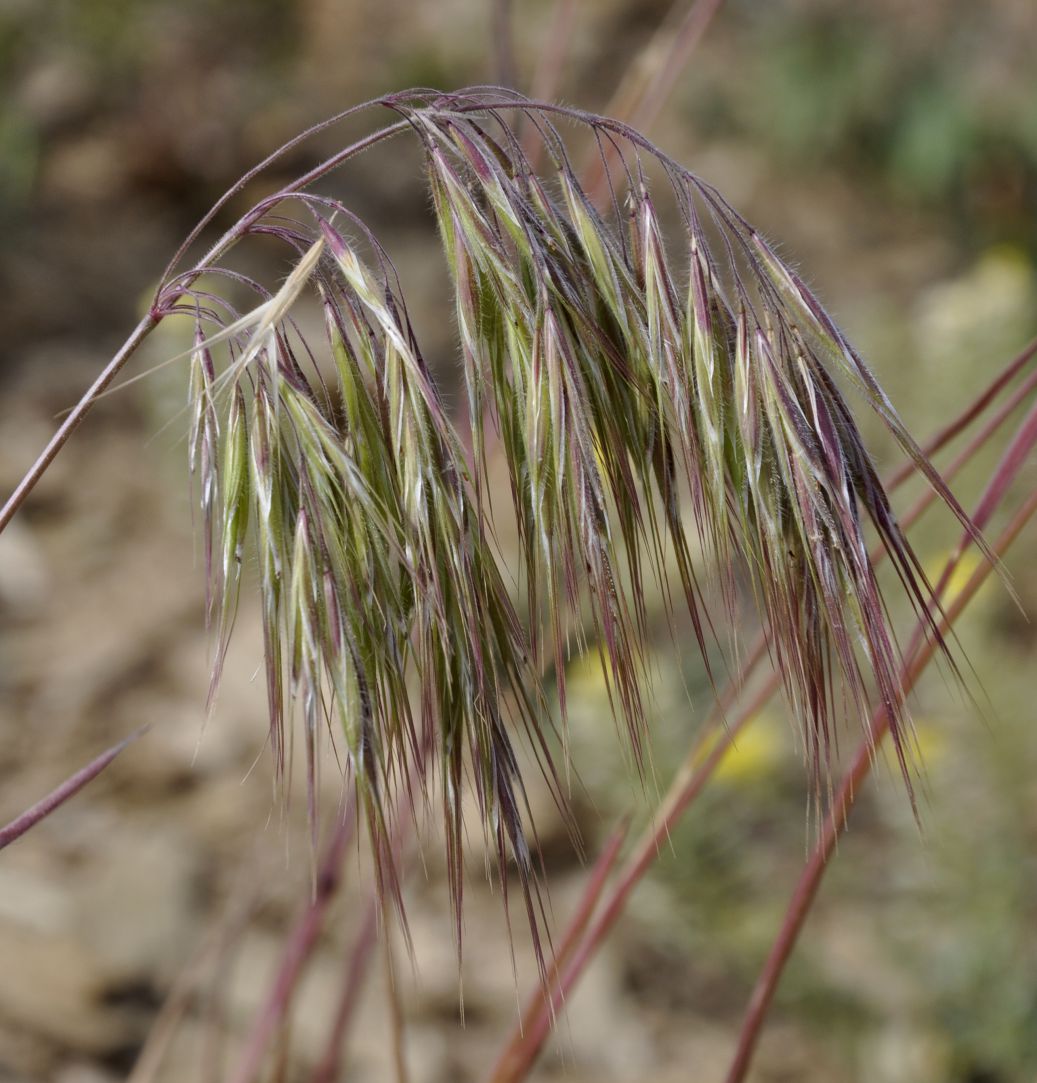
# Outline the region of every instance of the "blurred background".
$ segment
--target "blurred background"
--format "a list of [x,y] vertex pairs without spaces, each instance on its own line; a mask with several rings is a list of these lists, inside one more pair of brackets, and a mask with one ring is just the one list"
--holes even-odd
[[[312,870],[303,799],[284,812],[272,791],[255,604],[245,596],[220,705],[204,724],[208,658],[203,585],[177,413],[186,394],[181,373],[170,371],[100,403],[0,541],[0,822],[5,822],[101,750],[144,722],[154,727],[82,795],[0,856],[0,1081],[97,1083],[126,1078],[160,1019],[164,1058],[153,1079],[223,1079],[269,985],[286,930],[309,897]],[[88,382],[130,331],[177,243],[237,176],[301,129],[356,102],[392,89],[512,81],[529,91],[560,56],[555,96],[595,111],[623,104],[620,88],[651,77],[690,4],[660,0],[493,4],[472,0],[0,0],[0,482],[6,496]],[[647,135],[718,188],[799,267],[876,370],[912,430],[923,438],[960,410],[1037,331],[1037,10],[1031,0],[838,3],[834,0],[721,0],[675,84]],[[912,701],[925,764],[918,826],[896,770],[882,764],[861,800],[782,985],[752,1079],[885,1083],[1031,1083],[1037,1074],[1037,742],[1032,695],[1037,647],[1037,538],[1030,528],[1005,562],[1020,604],[999,584],[984,589],[958,629],[974,702],[934,671]],[[810,845],[809,785],[794,727],[777,699],[726,757],[714,784],[677,831],[573,998],[533,1078],[611,1081],[721,1080],[747,998]],[[475,838],[466,897],[464,1029],[447,894],[434,826],[422,861],[411,855],[406,890],[415,962],[397,952],[408,1060],[414,1083],[485,1078],[533,975],[527,935],[515,914],[515,967]],[[701,664],[674,651],[659,613],[651,777],[639,781],[611,722],[597,664],[574,661],[570,681],[576,812],[591,855],[623,814],[644,823],[710,706]],[[383,154],[358,164],[335,190],[381,234],[407,278],[416,323],[450,381],[452,323],[439,310],[444,273],[416,160]],[[363,866],[354,859],[285,1033],[279,1069],[300,1080],[321,1054],[348,952],[364,920]],[[345,1058],[342,1079],[392,1079],[382,970],[376,965]],[[548,799],[534,791],[551,911],[560,926],[588,875]],[[237,212],[336,148],[334,131],[285,160],[232,205]],[[958,538],[950,519],[935,512],[913,536],[933,572]],[[964,505],[972,507],[1006,437],[1003,433],[954,483]],[[861,418],[882,466],[898,462],[871,418]],[[159,361],[186,330],[161,329],[148,357]],[[510,49],[493,25],[510,8]],[[173,989],[178,1012],[158,1014]],[[1031,464],[1018,491],[1037,484]]]

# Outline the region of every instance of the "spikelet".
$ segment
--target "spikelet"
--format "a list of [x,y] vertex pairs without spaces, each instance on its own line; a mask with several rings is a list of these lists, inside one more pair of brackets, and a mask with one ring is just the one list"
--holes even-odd
[[[340,731],[377,851],[384,854],[397,802],[428,753],[438,770],[418,772],[423,788],[438,780],[459,938],[462,889],[463,791],[470,777],[503,880],[513,863],[534,930],[539,916],[526,803],[513,740],[523,732],[555,790],[543,673],[553,667],[564,717],[564,670],[569,640],[597,646],[610,700],[640,762],[645,748],[645,575],[685,601],[703,656],[711,633],[698,584],[704,546],[733,624],[737,578],[750,580],[793,708],[801,720],[817,786],[826,780],[839,686],[858,717],[884,704],[906,775],[898,651],[866,546],[868,519],[889,551],[906,591],[937,636],[929,585],[895,518],[836,378],[850,379],[963,522],[969,521],[913,441],[871,374],[802,282],[713,189],[615,122],[560,110],[626,149],[611,186],[625,188],[625,205],[603,216],[582,190],[546,108],[499,90],[447,95],[412,93],[387,99],[424,147],[429,187],[452,285],[471,440],[468,447],[444,407],[390,263],[366,227],[336,200],[302,198],[313,225],[253,215],[247,228],[283,237],[300,255],[284,285],[205,338],[202,323],[219,322],[205,294],[171,285],[177,304],[193,301],[200,323],[191,359],[191,462],[199,483],[218,648],[215,685],[234,620],[242,563],[255,563],[261,595],[272,740],[277,769],[284,771],[287,720],[303,722],[311,809],[317,805],[317,732],[330,722]],[[492,504],[485,492],[492,431],[506,463],[525,572],[528,620],[521,620],[495,543]],[[649,158],[664,170],[685,231],[667,245],[643,166]],[[551,165],[535,176],[511,126],[522,112],[541,126]],[[306,345],[292,322],[292,309],[308,293],[323,307],[324,343]],[[325,369],[303,370],[306,354],[328,357]],[[382,887],[397,891],[389,866]]]

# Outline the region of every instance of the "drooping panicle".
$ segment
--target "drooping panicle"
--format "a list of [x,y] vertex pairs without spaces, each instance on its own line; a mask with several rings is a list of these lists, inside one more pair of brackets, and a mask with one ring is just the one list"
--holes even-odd
[[[963,522],[968,519],[921,453],[870,372],[802,281],[715,190],[621,124],[492,90],[398,95],[383,102],[402,116],[423,147],[432,203],[453,288],[469,438],[444,405],[388,256],[364,224],[333,198],[298,195],[298,221],[264,206],[248,229],[281,238],[295,254],[294,268],[278,289],[257,291],[256,307],[221,324],[202,291],[192,296],[199,329],[191,351],[189,461],[198,480],[217,645],[213,687],[219,679],[244,569],[258,578],[273,751],[279,773],[287,769],[287,720],[301,717],[310,806],[316,812],[320,734],[328,726],[340,733],[388,890],[399,896],[388,855],[392,825],[415,785],[431,786],[435,761],[460,935],[464,787],[471,785],[503,879],[513,864],[535,926],[538,907],[526,804],[514,738],[523,732],[555,791],[544,674],[552,671],[564,718],[566,665],[571,647],[598,649],[608,693],[640,764],[645,756],[649,579],[659,584],[672,620],[680,596],[707,666],[713,627],[699,582],[709,575],[733,625],[739,580],[750,583],[791,703],[802,724],[816,785],[822,788],[842,702],[863,719],[876,703],[886,707],[906,774],[899,653],[866,544],[869,520],[935,637],[938,613],[918,561],[898,525],[837,380],[851,381]],[[585,193],[551,119],[556,114],[578,121],[622,152],[608,185],[612,208],[603,212]],[[526,597],[514,598],[499,542],[500,506],[487,482],[494,456],[506,463]],[[303,298],[315,298],[323,314],[324,348],[304,343],[292,314]],[[522,114],[540,127],[548,166],[534,174],[513,128]],[[667,216],[647,176],[663,174],[675,199]]]

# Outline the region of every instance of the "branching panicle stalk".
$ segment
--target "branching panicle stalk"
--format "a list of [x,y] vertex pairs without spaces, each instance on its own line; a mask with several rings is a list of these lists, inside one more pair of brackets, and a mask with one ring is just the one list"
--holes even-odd
[[[463,791],[470,781],[503,878],[514,868],[535,927],[538,913],[528,813],[513,739],[524,732],[561,805],[547,741],[548,699],[541,674],[553,665],[564,715],[564,668],[570,646],[596,646],[615,713],[626,724],[639,763],[645,748],[645,575],[684,600],[703,655],[711,632],[697,578],[708,563],[732,619],[738,576],[750,579],[789,699],[802,720],[817,786],[826,780],[840,691],[865,725],[874,707],[885,709],[906,779],[909,771],[899,656],[864,537],[870,521],[935,644],[941,617],[918,561],[898,524],[836,379],[847,379],[868,401],[961,521],[973,528],[862,362],[804,284],[717,192],[620,122],[526,99],[499,87],[448,93],[418,90],[379,99],[398,119],[331,158],[249,212],[190,270],[169,269],[150,316],[125,353],[162,317],[187,311],[198,327],[191,351],[191,467],[198,479],[216,648],[215,691],[236,612],[243,567],[255,568],[261,600],[272,742],[278,773],[286,762],[283,728],[294,714],[304,721],[311,807],[316,804],[318,733],[330,723],[339,731],[377,854],[386,855],[394,808],[423,747],[435,750],[455,907],[460,932]],[[391,262],[368,227],[338,201],[303,190],[355,155],[406,130],[419,140],[453,290],[471,438],[461,437],[425,360]],[[500,560],[485,473],[495,446],[506,462],[527,592],[528,620],[520,616]],[[219,265],[231,247],[256,234],[280,239],[293,254],[294,269],[273,292]],[[612,210],[602,214],[577,178],[555,119],[581,124],[602,147]],[[256,293],[255,307],[242,315],[197,285],[201,275],[221,274]],[[648,176],[661,173],[673,195],[682,235],[668,246]],[[315,296],[324,311],[321,347],[303,340],[292,314],[305,296]],[[521,123],[546,164],[535,170],[522,147]]]

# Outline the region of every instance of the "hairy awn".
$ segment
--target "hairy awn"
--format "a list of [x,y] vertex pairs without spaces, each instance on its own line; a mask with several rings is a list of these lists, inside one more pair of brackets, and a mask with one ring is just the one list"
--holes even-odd
[[[186,312],[197,324],[190,360],[190,457],[203,513],[211,614],[218,630],[214,691],[235,617],[243,562],[256,563],[262,607],[272,742],[277,769],[284,770],[286,720],[301,717],[315,808],[318,734],[332,720],[345,736],[346,754],[379,859],[382,886],[397,894],[388,841],[393,802],[428,749],[436,758],[458,935],[462,892],[462,792],[472,784],[502,876],[513,861],[535,931],[538,916],[524,794],[512,734],[524,730],[554,791],[559,789],[547,746],[545,673],[552,671],[564,719],[566,658],[572,644],[598,648],[613,705],[641,759],[645,724],[646,576],[683,600],[704,656],[713,632],[695,570],[706,550],[732,625],[737,576],[752,583],[775,662],[804,731],[816,785],[825,780],[839,701],[866,724],[873,707],[885,708],[905,778],[908,771],[898,652],[864,536],[869,520],[934,641],[942,646],[931,588],[896,519],[837,379],[855,387],[973,537],[970,521],[904,426],[869,370],[802,281],[716,190],[617,121],[535,102],[497,87],[456,92],[410,91],[377,100],[401,119],[355,144],[245,215],[197,266],[164,280],[150,319]],[[393,266],[373,233],[341,201],[305,192],[310,183],[379,140],[405,132],[418,140],[453,289],[470,435],[450,418],[418,341]],[[295,269],[274,293],[218,263],[232,244],[257,233],[280,238],[296,255]],[[526,597],[520,612],[495,540],[496,513],[485,482],[490,455],[503,454],[520,541]],[[580,185],[555,120],[574,122],[599,141],[611,199],[603,213]],[[255,292],[255,307],[243,315],[198,283],[202,274],[222,274]],[[292,320],[296,304],[314,294],[323,309],[324,341],[307,343]],[[666,240],[648,176],[660,177],[679,214],[680,233]],[[543,151],[535,170],[523,149],[522,126],[535,128]]]

